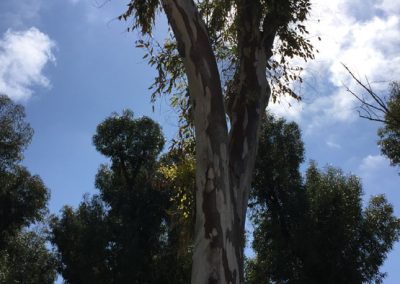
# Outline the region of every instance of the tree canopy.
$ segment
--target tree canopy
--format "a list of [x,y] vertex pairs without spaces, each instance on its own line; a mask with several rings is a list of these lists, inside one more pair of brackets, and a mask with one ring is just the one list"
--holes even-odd
[[[96,146],[109,156],[111,164],[100,166],[95,182],[100,194],[85,197],[77,209],[65,207],[60,216],[54,217],[51,223],[53,244],[57,247],[60,272],[67,283],[78,283],[94,281],[98,283],[119,283],[129,281],[135,283],[188,283],[194,239],[194,154],[190,149],[173,149],[159,158],[163,138],[158,125],[147,118],[134,119],[132,112],[125,111],[122,115],[113,114],[99,125],[93,139]],[[304,158],[304,147],[298,125],[267,114],[262,123],[259,146],[250,198],[251,218],[255,228],[253,246],[257,256],[247,262],[246,283],[380,283],[385,275],[379,269],[400,233],[400,222],[393,214],[393,208],[382,195],[371,198],[367,207],[362,206],[362,187],[358,178],[331,167],[321,172],[313,162],[309,167],[304,180],[299,170]],[[149,130],[140,132],[144,120]],[[138,159],[145,153],[149,155],[145,160]]]
[[[251,199],[251,218],[255,227],[253,245],[256,255],[255,259],[249,260],[247,267],[247,283],[381,283],[385,275],[379,269],[393,245],[398,240],[400,232],[400,220],[394,216],[392,207],[383,195],[372,197],[364,209],[362,201],[362,188],[360,180],[355,175],[346,175],[341,171],[329,166],[323,171],[319,170],[315,163],[311,163],[306,173],[306,179],[302,180],[299,169],[303,156],[303,146],[300,133],[296,124],[286,122],[269,117],[268,126],[263,128],[255,174]],[[279,164],[279,167],[271,169],[271,164]],[[280,165],[280,160],[288,162]]]
[[158,157],[164,144],[164,139],[158,124],[146,117],[134,119],[132,111],[124,111],[122,115],[114,114],[98,125],[93,141],[98,151],[110,158],[111,165],[101,165],[95,182],[100,194],[91,197],[87,196],[76,210],[65,206],[60,217],[54,216],[51,224],[52,232],[52,243],[56,246],[60,264],[60,272],[67,283],[86,283],[90,282],[103,283],[187,283],[187,272],[191,262],[179,257],[175,241],[180,235],[170,228],[171,218],[168,212],[171,208],[171,198],[174,196],[165,183],[160,182]]
[[30,142],[33,134],[33,130],[27,122],[25,122],[25,112],[23,106],[18,104],[14,104],[8,96],[0,94],[0,165],[0,169],[4,170],[7,167],[9,167],[23,159],[23,151]]
[[24,230],[20,230],[13,237],[8,239],[7,245],[5,249],[0,250],[0,283],[6,283],[15,284],[19,283],[34,284],[40,283],[47,284],[53,284],[56,279],[56,268],[57,262],[53,255],[49,250],[46,243],[46,237],[44,232],[39,232]]
[[56,277],[55,268],[55,260],[53,256],[48,250],[45,243],[45,237],[43,233],[31,231],[26,228],[44,220],[47,210],[46,206],[49,198],[49,192],[39,176],[33,175],[24,167],[20,163],[23,157],[23,152],[30,142],[34,131],[25,120],[25,112],[23,106],[13,103],[11,99],[4,95],[0,95],[0,283],[53,283]]
[[23,106],[13,103],[6,95],[1,95],[0,98],[0,197],[0,244],[2,244],[7,236],[12,234],[23,227],[42,219],[46,210],[46,204],[49,197],[49,193],[39,176],[32,176],[28,170],[19,163],[23,157],[23,151],[29,143],[32,137],[33,131],[29,124],[25,120],[25,114]]
[[384,116],[385,120],[384,126],[379,129],[378,132],[380,139],[378,143],[381,147],[381,152],[390,159],[392,165],[400,166],[400,82],[393,82],[391,85],[391,89],[389,98],[387,100],[387,111]]
[[[275,55],[268,64],[268,74],[273,82],[274,98],[285,92],[297,98],[299,97],[289,86],[290,80],[300,80],[301,67],[290,65],[289,58],[300,57],[306,60],[314,58],[314,49],[307,37],[308,32],[304,23],[311,9],[311,3],[307,0],[287,0],[278,2],[259,0],[246,3],[246,1],[220,0],[216,1],[195,1],[195,5],[206,26],[208,37],[222,75],[222,81],[227,88],[226,93],[227,97],[233,94],[230,89],[234,80],[233,76],[237,71],[241,55],[240,51],[244,44],[245,30],[243,25],[250,13],[254,16],[252,24],[257,25],[261,32],[265,33],[264,44],[270,46],[277,36],[276,45],[270,52]],[[171,92],[175,94],[172,100],[174,106],[183,104],[183,115],[187,114],[187,108],[191,108],[187,95],[187,86],[182,59],[178,53],[183,50],[173,34],[169,33],[164,41],[159,43],[152,36],[158,13],[167,6],[166,1],[154,0],[129,1],[128,10],[119,17],[120,20],[128,20],[133,18],[132,26],[127,31],[139,30],[142,36],[137,42],[137,47],[144,49],[146,53],[145,57],[150,65],[156,67],[158,74],[153,83],[153,100],[158,95],[163,95]],[[269,32],[273,33],[268,37]]]

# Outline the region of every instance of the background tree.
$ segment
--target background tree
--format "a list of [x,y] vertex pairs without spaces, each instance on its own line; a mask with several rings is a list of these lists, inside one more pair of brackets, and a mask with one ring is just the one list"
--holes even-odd
[[[52,223],[52,241],[56,246],[61,265],[60,271],[67,283],[188,283],[187,274],[190,263],[185,255],[178,255],[178,247],[175,242],[179,235],[176,229],[171,226],[173,222],[170,213],[172,209],[171,200],[179,195],[179,191],[172,189],[161,173],[158,158],[164,144],[164,140],[159,125],[146,117],[135,119],[130,111],[126,111],[121,115],[114,114],[99,125],[93,139],[96,149],[111,159],[111,165],[102,165],[96,177],[96,186],[99,190],[99,194],[92,197],[87,196],[75,211],[69,207],[64,208],[60,217],[54,217]],[[165,170],[167,163],[163,161]]]
[[[271,94],[271,89],[266,77],[267,69],[272,67],[273,71],[269,72],[269,79],[278,78],[277,83],[283,77],[289,79],[290,71],[285,59],[297,56],[307,59],[313,57],[312,48],[308,40],[303,37],[307,32],[303,23],[306,19],[311,5],[307,0],[264,1],[260,0],[241,0],[201,1],[195,2],[191,0],[130,0],[127,11],[120,17],[126,19],[133,17],[133,28],[140,28],[143,36],[150,35],[157,12],[161,6],[166,15],[173,34],[164,44],[157,56],[153,56],[154,46],[145,41],[139,41],[139,45],[149,49],[150,64],[156,65],[159,73],[155,83],[156,92],[171,91],[181,82],[191,103],[196,139],[196,219],[195,242],[191,283],[242,283],[244,279],[243,272],[243,264],[244,230],[247,206],[258,141],[258,134],[262,116]],[[273,50],[275,38],[279,39],[278,53]],[[270,61],[275,52],[276,58]]]
[[13,237],[8,240],[6,249],[0,251],[0,283],[6,283],[15,284],[19,283],[36,284],[38,283],[51,284],[56,280],[56,260],[53,254],[48,249],[46,242],[46,236],[45,232],[40,232],[21,230],[16,233]]
[[55,262],[53,256],[46,248],[44,234],[26,230],[36,222],[43,221],[47,210],[46,205],[49,197],[49,193],[39,176],[33,175],[24,167],[20,165],[23,155],[23,151],[31,141],[33,130],[25,120],[25,114],[23,106],[13,103],[6,95],[0,95],[0,267],[0,283],[53,283],[56,277],[55,268]]
[[359,110],[358,110],[360,117],[373,121],[382,122],[384,126],[378,129],[378,134],[380,138],[378,144],[381,148],[382,154],[389,158],[393,166],[400,165],[400,82],[392,82],[390,85],[390,91],[388,96],[384,97],[374,92],[368,81],[364,83],[352,73],[348,67],[344,65],[345,68],[360,87],[363,92],[364,93],[358,94],[348,88],[347,91],[355,97],[360,103]]
[[[299,127],[295,122],[288,123],[283,119],[278,119],[268,114],[263,122],[260,135],[260,140],[249,203],[251,220],[255,229],[253,246],[257,254],[257,268],[252,260],[247,264],[253,267],[247,270],[247,274],[254,274],[256,269],[266,266],[270,274],[274,273],[278,279],[293,277],[300,268],[297,254],[303,249],[301,241],[297,236],[308,229],[304,225],[306,196],[302,186],[302,179],[299,168],[304,159],[304,148]],[[266,283],[264,274],[260,271],[257,275],[262,278],[253,278],[248,275],[248,280],[252,283]],[[270,241],[274,242],[265,250],[261,250]],[[265,240],[261,238],[268,236]]]
[[392,165],[400,166],[400,82],[393,82],[391,86],[391,90],[390,95],[387,101],[387,106],[388,112],[384,115],[385,121],[384,126],[379,129],[378,132],[380,139],[378,143],[381,147],[381,152],[390,159]]
[[9,167],[12,167],[23,159],[22,153],[30,142],[33,135],[33,130],[27,122],[25,122],[25,114],[24,107],[18,104],[14,104],[8,96],[0,94],[0,165],[0,169],[4,170]]
[[66,283],[89,283],[92,281],[96,283],[111,283],[112,267],[108,264],[108,260],[111,256],[111,247],[109,247],[109,230],[107,226],[106,219],[105,205],[97,196],[90,199],[87,195],[85,199],[75,211],[70,207],[65,206],[62,210],[60,217],[53,217],[51,224],[51,242],[56,248],[59,264],[58,269],[63,278]]
[[[363,208],[361,199],[362,189],[359,179],[353,175],[346,176],[339,170],[332,168],[320,171],[313,162],[307,170],[305,182],[301,180],[299,169],[303,156],[303,146],[297,125],[293,123],[286,123],[282,120],[277,120],[269,116],[268,126],[262,128],[261,139],[251,198],[252,204],[251,216],[255,227],[253,247],[256,253],[255,259],[249,260],[247,266],[247,283],[381,283],[384,276],[379,269],[400,233],[400,220],[393,215],[393,208],[382,195],[371,198],[367,207]],[[281,167],[271,169],[272,160]],[[290,162],[286,164],[278,161],[282,158]]]
[[[170,149],[170,151],[161,157],[157,172],[161,190],[169,193],[169,198],[170,202],[167,211],[167,215],[165,227],[167,235],[162,262],[157,268],[157,272],[164,268],[162,274],[167,275],[172,279],[176,279],[170,283],[190,283],[190,275],[192,263],[193,241],[195,214],[195,202],[194,198],[195,192],[195,161],[194,154],[190,145],[184,143],[184,147],[179,149]],[[165,279],[170,279],[166,276]]]

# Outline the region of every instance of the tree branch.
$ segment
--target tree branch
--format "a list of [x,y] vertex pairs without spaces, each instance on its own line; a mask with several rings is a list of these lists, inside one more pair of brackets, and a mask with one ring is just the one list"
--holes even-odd
[[[347,71],[356,83],[364,89],[372,100],[372,102],[367,101],[364,97],[361,97],[354,92],[348,87],[346,87],[346,90],[362,104],[359,107],[359,109],[366,113],[362,115],[361,111],[358,111],[360,117],[373,121],[388,123],[388,121],[384,118],[390,113],[387,106],[387,103],[373,91],[370,84],[367,79],[367,85],[361,82],[355,75],[346,65],[342,63],[343,66]],[[380,114],[376,113],[375,111],[379,112]]]

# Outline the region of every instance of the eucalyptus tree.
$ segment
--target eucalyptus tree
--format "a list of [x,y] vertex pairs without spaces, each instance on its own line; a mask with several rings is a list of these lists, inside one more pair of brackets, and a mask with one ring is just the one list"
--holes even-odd
[[[271,95],[271,81],[275,82],[274,86],[295,95],[289,88],[284,79],[298,78],[298,69],[289,68],[287,59],[296,56],[306,59],[313,58],[313,48],[305,37],[307,33],[304,23],[311,8],[309,0],[287,0],[279,1],[257,0],[217,0],[213,1],[173,0],[130,0],[127,11],[119,18],[127,20],[133,18],[132,29],[139,28],[143,37],[138,42],[138,46],[146,48],[150,64],[155,65],[159,73],[154,84],[155,94],[166,91],[182,93],[188,103],[187,108],[192,116],[196,142],[196,223],[192,275],[192,283],[240,283],[244,282],[243,267],[244,228],[249,193],[257,148],[260,122]],[[158,11],[163,11],[167,17],[171,33],[163,44],[152,44],[151,35]]]

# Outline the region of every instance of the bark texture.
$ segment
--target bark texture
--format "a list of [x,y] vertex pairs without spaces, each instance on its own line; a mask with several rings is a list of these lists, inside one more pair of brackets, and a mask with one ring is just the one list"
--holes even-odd
[[[193,258],[192,284],[219,283],[244,283],[243,266],[244,230],[248,198],[257,147],[260,122],[269,98],[270,90],[265,73],[276,29],[270,27],[261,32],[259,25],[261,9],[255,5],[249,5],[250,1],[238,1],[239,24],[241,28],[239,32],[239,44],[240,60],[234,82],[232,99],[225,109],[220,77],[215,57],[208,37],[207,30],[194,2],[190,0],[162,0],[163,6],[177,41],[179,52],[183,59],[189,85],[189,91],[194,103],[194,119],[196,139],[196,221],[195,246]],[[227,112],[231,121],[230,134],[227,125]]]

